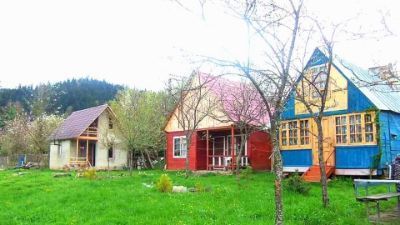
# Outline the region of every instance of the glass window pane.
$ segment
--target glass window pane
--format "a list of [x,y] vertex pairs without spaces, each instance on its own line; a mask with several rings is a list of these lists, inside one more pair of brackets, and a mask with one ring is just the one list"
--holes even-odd
[[371,122],[371,115],[369,114],[365,114],[365,120],[366,124],[367,122]]
[[174,138],[174,156],[181,156],[181,143],[180,138]]
[[361,123],[361,115],[356,115],[356,123]]

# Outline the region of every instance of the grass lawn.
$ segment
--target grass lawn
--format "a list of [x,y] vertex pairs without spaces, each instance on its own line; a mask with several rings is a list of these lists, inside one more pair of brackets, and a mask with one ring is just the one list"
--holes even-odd
[[[168,172],[175,185],[183,185],[191,187],[198,183],[211,187],[211,192],[195,193],[176,193],[172,194],[160,193],[153,188],[144,187],[143,183],[154,183],[163,171],[156,171],[134,172],[132,177],[126,172],[111,172],[112,177],[108,178],[107,173],[103,172],[98,173],[99,178],[95,180],[89,180],[85,178],[65,177],[53,178],[53,171],[28,170],[24,175],[16,176],[17,170],[0,171],[0,225],[30,224],[127,224],[274,224],[274,200],[273,175],[269,173],[257,173],[244,180],[238,186],[235,177],[227,175],[215,175],[193,176],[186,180],[180,172]],[[311,184],[312,188],[310,194],[306,196],[284,191],[284,207],[286,224],[368,224],[365,213],[365,206],[355,201],[352,180],[341,178],[328,183],[331,200],[331,207],[324,209],[321,205],[320,188],[318,184]],[[383,202],[386,207],[393,206],[394,202]]]

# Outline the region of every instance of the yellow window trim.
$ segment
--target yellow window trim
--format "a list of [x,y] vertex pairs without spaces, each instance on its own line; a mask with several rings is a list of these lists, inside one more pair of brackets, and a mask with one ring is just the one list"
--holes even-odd
[[[305,119],[286,120],[281,122],[281,125],[279,131],[279,139],[280,149],[282,150],[286,150],[305,149],[311,149],[312,145],[311,146],[312,140],[310,133],[311,135],[311,127],[312,123],[311,122],[311,118],[303,118]],[[307,120],[309,125],[308,129],[309,131],[309,144],[303,145],[300,144],[301,140],[300,139],[300,121],[304,121]],[[289,145],[289,131],[288,124],[291,122],[296,122],[297,124],[297,143],[299,144],[293,145]],[[287,124],[285,125],[286,137],[286,141],[287,145],[283,146],[282,143],[282,126],[283,124]]]
[[[332,121],[334,131],[333,134],[334,146],[360,146],[377,145],[377,135],[376,122],[375,124],[376,118],[376,113],[372,111],[370,112],[365,112],[344,114],[328,116],[324,117]],[[305,118],[303,119],[298,119],[281,121],[281,125],[286,124],[286,137],[287,145],[283,146],[282,143],[282,126],[280,127],[279,132],[279,139],[280,149],[283,150],[309,149],[312,149],[313,137],[311,133],[313,124],[312,118]],[[356,143],[350,143],[350,122],[349,117],[353,115],[361,115],[361,128],[362,142]],[[336,136],[336,117],[341,117],[346,115],[346,135],[347,143],[337,143]],[[307,120],[309,121],[309,144],[305,145],[300,145],[300,121]],[[373,127],[373,142],[365,142],[365,114],[370,114]],[[289,145],[289,134],[288,123],[297,121],[297,135],[298,145]]]
[[[334,136],[336,146],[349,146],[370,145],[376,145],[377,143],[377,133],[375,119],[376,117],[375,112],[371,111],[372,112],[366,112],[354,113],[338,115],[332,116],[334,117],[335,129],[336,127],[336,123],[335,118],[341,116],[346,116],[346,129],[347,143],[337,143],[336,136],[336,128],[335,131],[335,138]],[[361,115],[361,128],[362,142],[352,143],[350,143],[350,116],[354,116],[356,115]],[[372,133],[374,137],[373,138],[373,142],[366,142],[365,139],[365,114],[370,114],[373,127],[373,131]]]

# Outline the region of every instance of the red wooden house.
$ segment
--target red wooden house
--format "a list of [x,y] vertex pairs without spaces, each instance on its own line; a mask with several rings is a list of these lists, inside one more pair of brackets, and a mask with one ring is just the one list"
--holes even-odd
[[[205,86],[211,98],[215,98],[218,105],[215,109],[214,115],[219,115],[219,118],[209,115],[200,123],[192,136],[191,146],[187,146],[185,132],[179,121],[178,105],[170,116],[165,127],[167,143],[166,152],[166,166],[168,170],[180,170],[185,169],[185,163],[187,151],[189,147],[189,168],[192,170],[226,170],[235,168],[237,166],[244,167],[249,165],[256,170],[271,170],[271,162],[270,158],[272,151],[272,146],[270,142],[268,133],[261,129],[259,125],[254,122],[249,122],[249,126],[257,126],[257,129],[250,133],[244,146],[244,151],[240,156],[238,155],[241,142],[244,138],[238,126],[236,111],[231,106],[235,104],[238,100],[236,97],[232,97],[234,93],[242,93],[245,86],[238,82],[234,82],[224,78],[201,74],[197,74],[200,80],[209,80]],[[252,100],[250,109],[255,109],[263,104],[259,96],[254,100]],[[260,115],[259,122],[266,124],[268,118]],[[236,165],[236,158],[240,157],[240,165]],[[182,100],[184,103],[186,95]]]

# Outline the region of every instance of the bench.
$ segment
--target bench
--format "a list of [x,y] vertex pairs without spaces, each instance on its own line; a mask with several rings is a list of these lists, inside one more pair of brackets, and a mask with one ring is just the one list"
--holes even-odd
[[[354,185],[356,197],[356,200],[362,202],[366,203],[367,217],[369,219],[369,209],[370,211],[369,204],[370,202],[374,202],[376,204],[377,218],[377,222],[379,222],[381,215],[379,201],[387,201],[391,198],[397,198],[397,205],[398,213],[400,213],[400,192],[397,192],[396,189],[392,190],[394,184],[400,184],[400,180],[384,180],[362,179],[354,179]],[[385,193],[371,194],[369,188],[375,186],[382,186],[384,185],[388,186]],[[360,193],[360,188],[364,188],[366,194],[362,195]]]

